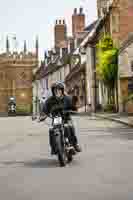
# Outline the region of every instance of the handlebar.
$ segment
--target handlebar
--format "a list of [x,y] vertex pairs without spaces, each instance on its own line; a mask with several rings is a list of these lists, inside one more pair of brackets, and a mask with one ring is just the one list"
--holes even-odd
[[[52,119],[53,117],[51,113],[49,114],[48,114],[44,117],[38,120],[40,121],[38,121],[39,123],[45,121],[47,119],[45,118],[49,118],[48,117]],[[63,111],[64,116],[65,114],[69,114],[69,113],[73,115],[79,114],[78,113],[78,112],[70,110],[66,110],[68,111]]]
[[39,119],[38,122],[38,123],[42,122],[46,120],[47,116],[44,117]]
[[64,113],[77,114],[79,113],[77,111],[67,110],[69,111],[64,111]]

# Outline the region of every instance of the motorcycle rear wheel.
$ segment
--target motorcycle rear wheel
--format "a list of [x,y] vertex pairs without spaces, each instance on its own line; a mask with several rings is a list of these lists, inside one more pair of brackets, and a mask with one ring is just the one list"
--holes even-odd
[[67,155],[67,157],[68,163],[72,162],[73,158],[72,153],[70,151]]

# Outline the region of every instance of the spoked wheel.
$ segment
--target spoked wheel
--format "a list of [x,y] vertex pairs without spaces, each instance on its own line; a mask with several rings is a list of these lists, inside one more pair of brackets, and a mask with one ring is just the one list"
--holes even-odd
[[57,136],[56,137],[56,141],[57,153],[59,162],[61,167],[67,166],[66,165],[66,158],[67,160],[65,149],[63,147],[61,140],[61,136],[59,135]]
[[66,154],[63,152],[58,152],[58,159],[61,167],[65,167],[66,165]]
[[68,163],[72,162],[73,158],[72,154],[69,152],[67,155],[67,157]]

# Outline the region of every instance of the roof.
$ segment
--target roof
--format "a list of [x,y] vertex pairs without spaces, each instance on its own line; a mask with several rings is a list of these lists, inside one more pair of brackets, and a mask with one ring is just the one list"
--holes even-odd
[[46,66],[41,68],[40,66],[40,69],[38,70],[38,74],[40,74],[39,78],[40,77],[43,78],[47,76],[49,74],[54,72],[63,67],[64,64],[68,63],[70,59],[70,55],[67,55],[61,58],[59,56],[56,58],[56,62],[52,63],[52,62],[49,63],[47,67]]
[[119,53],[120,53],[126,48],[133,43],[133,32],[130,32],[127,37],[121,44]]
[[88,25],[84,30],[85,31],[90,32],[95,26],[98,20],[95,20],[95,21]]
[[85,65],[84,64],[80,65],[78,64],[76,67],[72,68],[70,72],[65,78],[65,82],[68,82],[75,77],[75,75],[79,76],[80,74],[80,72],[84,72],[85,70]]
[[87,26],[87,27],[83,30],[88,32],[86,35],[83,39],[80,45],[79,46],[73,53],[75,55],[79,54],[80,47],[84,46],[84,44],[88,41],[88,37],[89,38],[92,36],[93,32],[94,31],[97,24],[98,24],[99,20],[95,20],[94,22]]
[[92,41],[96,34],[100,26],[103,21],[104,18],[102,17],[100,18],[93,23],[93,26],[91,23],[90,27],[90,31],[87,35],[83,41],[80,46],[83,47],[85,47],[88,43]]

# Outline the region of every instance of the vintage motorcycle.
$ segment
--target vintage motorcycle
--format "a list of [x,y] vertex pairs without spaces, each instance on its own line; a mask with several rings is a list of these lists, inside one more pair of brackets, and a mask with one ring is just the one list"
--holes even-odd
[[16,113],[16,107],[15,103],[13,103],[11,102],[8,106],[8,114],[11,115],[15,115]]
[[69,135],[71,130],[70,127],[69,123],[66,122],[64,116],[68,114],[68,110],[67,112],[63,112],[59,109],[60,110],[56,110],[56,112],[52,112],[49,116],[52,120],[52,128],[51,126],[52,132],[53,142],[52,147],[54,150],[54,154],[57,155],[58,159],[59,162],[62,167],[66,165],[66,163],[68,163],[72,162],[73,158],[73,157],[76,153],[74,147],[70,144],[69,139]]

